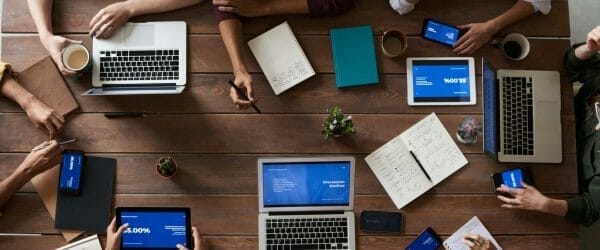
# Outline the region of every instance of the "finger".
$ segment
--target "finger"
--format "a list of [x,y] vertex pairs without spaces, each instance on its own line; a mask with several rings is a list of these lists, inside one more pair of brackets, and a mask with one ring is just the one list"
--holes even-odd
[[127,228],[129,225],[130,224],[126,223],[122,225],[118,228],[118,229],[116,233],[116,236],[120,236]]
[[245,83],[246,92],[247,90],[247,95],[250,101],[254,101],[254,94],[253,90],[252,85],[251,83],[247,83],[246,85]]
[[460,39],[465,38],[464,42],[463,42],[459,44],[458,41],[455,45],[455,47],[453,50],[454,53],[458,53],[462,51],[468,47],[471,46],[472,42],[472,38],[470,36],[466,38],[465,39],[466,35]]
[[108,25],[105,31],[104,32],[103,39],[107,39],[110,38],[116,29],[114,24],[115,22],[116,21],[111,21]]
[[464,236],[464,238],[474,240],[479,240],[480,236],[477,234],[469,233],[465,233]]
[[100,29],[96,34],[96,37],[104,39],[105,38],[105,34],[110,27],[110,22],[105,22]]
[[41,153],[43,154],[50,155],[50,153],[52,153],[57,150],[58,146],[59,146],[57,141],[56,140],[53,140],[49,141],[46,147],[40,150]]
[[473,24],[472,23],[470,24],[461,25],[457,26],[459,29],[469,29],[471,28]]
[[201,249],[202,247],[202,240],[200,236],[199,231],[197,228],[198,227],[192,227],[192,233],[194,241],[194,245],[195,249]]
[[465,42],[471,38],[471,31],[466,32],[463,36],[459,38],[455,44],[454,43],[453,47],[456,48],[461,45],[465,43]]
[[220,6],[218,7],[219,11],[226,12],[234,13],[238,13],[237,8],[233,7],[225,6]]
[[[101,19],[104,15],[105,14],[105,10],[103,9],[101,9],[92,19],[89,24],[89,28],[92,29]],[[91,31],[90,30],[90,35],[92,35]]]
[[62,122],[57,118],[53,116],[51,116],[50,119],[51,119],[53,124],[57,131],[58,132],[62,130],[62,128],[63,122]]
[[71,44],[82,44],[82,41],[81,40],[77,40],[66,38],[65,37],[65,41]]
[[227,5],[227,6],[231,5],[231,1],[225,0],[213,0],[213,5]]
[[235,101],[234,99],[234,104],[241,106],[243,108],[247,108],[245,107],[251,106],[251,102],[249,101],[245,101],[240,99],[236,99]]
[[474,43],[472,44],[464,50],[459,53],[461,54],[471,54],[477,49],[478,45]]
[[54,117],[63,123],[65,122],[65,118],[61,115],[59,114],[55,111],[53,111],[52,114]]
[[96,37],[98,37],[99,34],[98,34],[100,30],[106,22],[106,21],[108,18],[108,16],[107,15],[103,15],[99,21],[94,25],[90,31],[90,35]]
[[463,245],[464,244],[471,248],[476,246],[475,245],[473,242],[472,242],[468,240],[464,239],[462,241]]
[[189,249],[180,244],[178,244],[176,245],[177,249],[182,250],[187,250]]
[[36,151],[40,150],[40,149],[48,146],[49,145],[49,141],[46,141],[34,147],[31,151]]
[[512,198],[510,198],[500,195],[498,195],[497,198],[503,202],[507,204],[514,205],[518,205],[519,203],[516,199]]
[[114,232],[114,228],[116,227],[116,219],[114,216],[111,222],[107,227],[106,232],[107,230],[107,235],[108,233],[109,232]]
[[517,209],[521,207],[519,206],[509,204],[504,204],[500,207],[504,208],[513,209]]
[[52,138],[54,137],[56,130],[54,127],[54,126],[51,121],[52,120],[47,120],[42,122],[43,125],[46,130],[46,131],[50,136]]
[[508,193],[514,196],[520,194],[522,190],[523,189],[518,189],[510,188],[502,184],[502,186],[496,190],[499,190],[497,191]]

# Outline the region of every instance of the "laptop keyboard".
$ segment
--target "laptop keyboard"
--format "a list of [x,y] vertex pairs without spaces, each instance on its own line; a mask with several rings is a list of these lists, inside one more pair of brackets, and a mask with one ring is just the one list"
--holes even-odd
[[266,219],[266,236],[267,250],[297,250],[320,249],[348,249],[348,225],[347,218],[309,218],[287,219]]
[[503,125],[504,131],[503,153],[507,155],[533,155],[534,151],[534,140],[533,127],[534,129],[533,109],[532,78],[518,77],[503,77],[503,91],[504,105],[502,108],[504,115]]
[[128,81],[151,80],[179,80],[179,50],[107,50],[105,51],[100,51],[100,68],[99,75],[100,81]]

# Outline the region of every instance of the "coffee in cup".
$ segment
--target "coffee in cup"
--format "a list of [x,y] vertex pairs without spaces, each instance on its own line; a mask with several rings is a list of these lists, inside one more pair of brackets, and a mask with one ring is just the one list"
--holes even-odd
[[382,51],[385,56],[392,58],[399,56],[406,51],[407,47],[407,39],[404,33],[397,30],[389,30],[384,32],[382,37],[381,44]]
[[62,61],[65,67],[69,69],[77,72],[81,72],[88,71],[91,65],[91,58],[89,52],[86,47],[80,44],[72,44],[63,49],[62,54]]
[[501,49],[505,56],[512,60],[521,60],[525,58],[529,54],[530,50],[530,46],[529,42],[526,37],[520,34],[516,33],[512,33],[505,37],[500,46]]

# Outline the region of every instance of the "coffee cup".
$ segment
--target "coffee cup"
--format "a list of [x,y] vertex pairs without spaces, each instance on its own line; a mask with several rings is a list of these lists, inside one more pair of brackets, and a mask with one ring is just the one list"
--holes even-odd
[[393,58],[399,56],[406,51],[407,47],[407,39],[405,34],[400,31],[396,30],[389,30],[384,32],[381,41],[381,48],[383,53],[386,57]]
[[516,33],[512,33],[505,37],[500,45],[500,48],[505,56],[512,60],[516,60],[516,61],[524,59],[528,55],[530,51],[530,44],[527,38],[521,34]]
[[84,46],[80,44],[71,44],[63,49],[62,54],[62,60],[63,64],[66,68],[74,71],[78,73],[85,72],[89,71],[91,67],[92,61],[88,49]]

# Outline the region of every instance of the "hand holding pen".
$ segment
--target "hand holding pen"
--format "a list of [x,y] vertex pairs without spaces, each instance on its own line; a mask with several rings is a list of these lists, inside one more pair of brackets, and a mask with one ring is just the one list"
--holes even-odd
[[35,147],[25,159],[19,167],[26,175],[30,178],[46,170],[51,168],[59,163],[62,150],[59,144],[56,140],[50,140],[52,141],[47,141]]
[[261,112],[258,108],[253,102],[257,101],[252,98],[253,94],[252,90],[251,85],[247,84],[245,86],[248,91],[248,96],[249,94],[250,98],[244,94],[244,93],[233,81],[229,80],[228,83],[231,87],[231,91],[230,95],[232,99],[238,108],[239,109],[243,108],[248,106],[248,104],[258,113],[260,114]]

